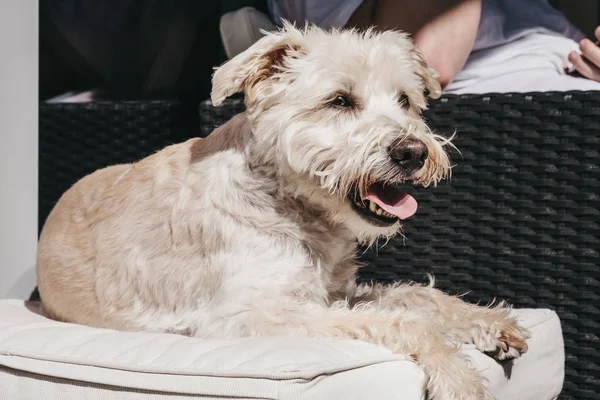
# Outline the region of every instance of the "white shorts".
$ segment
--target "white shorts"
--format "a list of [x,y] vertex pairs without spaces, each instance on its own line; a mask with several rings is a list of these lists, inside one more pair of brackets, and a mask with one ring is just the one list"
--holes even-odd
[[585,91],[600,90],[600,83],[583,78],[574,77],[566,74],[565,69],[568,65],[567,57],[570,52],[578,49],[578,44],[574,40],[550,33],[533,33],[509,43],[488,49],[477,51],[470,55],[465,66],[445,89],[445,93],[463,94],[470,93],[552,91],[580,90]]

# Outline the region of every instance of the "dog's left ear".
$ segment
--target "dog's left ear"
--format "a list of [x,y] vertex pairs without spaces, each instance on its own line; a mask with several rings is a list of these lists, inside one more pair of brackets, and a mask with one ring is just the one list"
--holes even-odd
[[441,85],[438,80],[439,75],[436,70],[428,66],[420,50],[414,47],[413,52],[413,56],[418,66],[417,73],[422,80],[430,98],[436,99],[440,97],[442,93]]
[[228,97],[239,92],[243,92],[247,95],[250,90],[258,83],[269,78],[285,66],[286,59],[296,57],[301,53],[303,33],[288,23],[284,23],[284,28],[276,32],[268,33],[249,48],[216,69],[212,79],[212,87],[211,98],[213,105],[218,106]]

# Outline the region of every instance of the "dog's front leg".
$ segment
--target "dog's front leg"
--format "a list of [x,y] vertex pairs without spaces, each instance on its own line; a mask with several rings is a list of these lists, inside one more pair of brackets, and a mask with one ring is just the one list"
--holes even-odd
[[315,337],[333,339],[358,340],[384,346],[396,353],[405,355],[412,358],[422,367],[428,378],[427,390],[434,399],[489,399],[493,398],[484,385],[482,377],[469,367],[455,346],[450,345],[442,336],[443,329],[437,315],[426,309],[382,309],[365,303],[351,308],[346,302],[339,301],[329,306],[310,302],[288,301],[278,298],[277,301],[262,301],[243,312],[238,313],[227,321],[233,335],[268,336],[292,336]]
[[527,345],[525,341],[529,336],[528,332],[517,324],[515,320],[509,316],[510,309],[502,303],[495,306],[483,307],[468,303],[455,296],[448,295],[430,285],[406,284],[380,285],[365,284],[356,286],[349,291],[353,303],[369,302],[380,308],[389,309],[400,308],[410,310],[425,308],[441,316],[444,331],[449,340],[456,344],[465,343],[472,343],[481,351],[499,360],[504,360],[517,357],[527,351]]

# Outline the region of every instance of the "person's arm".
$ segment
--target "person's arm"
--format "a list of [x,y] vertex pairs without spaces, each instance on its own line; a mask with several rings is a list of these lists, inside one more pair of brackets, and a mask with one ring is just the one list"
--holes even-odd
[[[569,60],[573,65],[573,66],[583,77],[600,82],[600,49],[597,44],[588,39],[583,39],[579,45],[581,53],[574,51],[569,54]],[[600,41],[600,26],[596,28],[595,33],[596,38]]]
[[348,23],[361,28],[371,25],[375,25],[382,29],[398,29],[412,34],[414,41],[421,50],[427,63],[440,74],[439,80],[443,87],[448,84],[458,72],[462,69],[473,46],[479,25],[481,13],[481,0],[365,0],[355,15]]

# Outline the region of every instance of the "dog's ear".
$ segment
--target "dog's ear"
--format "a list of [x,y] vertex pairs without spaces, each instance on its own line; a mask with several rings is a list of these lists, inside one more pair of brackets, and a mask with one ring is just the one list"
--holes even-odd
[[303,33],[286,22],[283,29],[279,31],[268,33],[249,48],[216,69],[212,79],[212,88],[211,97],[212,103],[216,106],[220,105],[227,97],[239,92],[248,93],[256,84],[268,78],[283,68],[288,57],[296,57],[301,53]]
[[413,56],[418,66],[417,73],[422,80],[424,84],[425,88],[428,93],[429,97],[436,99],[440,97],[442,93],[441,85],[438,80],[439,75],[437,71],[427,65],[422,54],[420,50],[414,47],[413,52]]

